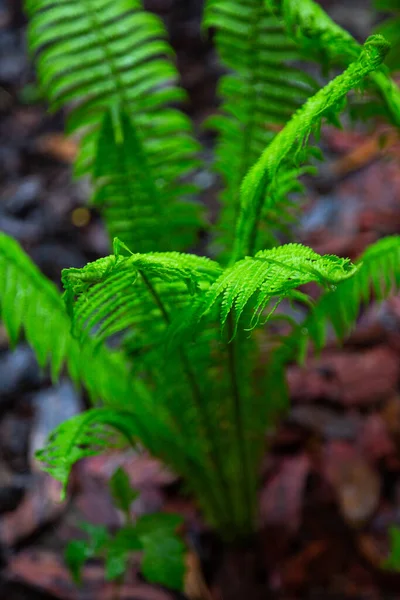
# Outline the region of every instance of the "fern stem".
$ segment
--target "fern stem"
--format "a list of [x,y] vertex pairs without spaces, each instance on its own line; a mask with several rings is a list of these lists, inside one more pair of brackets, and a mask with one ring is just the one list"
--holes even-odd
[[228,342],[228,362],[231,381],[232,393],[232,409],[234,417],[235,431],[235,438],[238,450],[238,462],[241,473],[244,511],[246,516],[243,521],[244,533],[247,534],[252,532],[254,523],[254,501],[253,497],[254,489],[254,483],[251,474],[252,470],[250,464],[245,434],[245,425],[243,421],[242,406],[242,401],[237,370],[237,339],[232,339],[234,336],[234,325],[232,312],[228,317],[228,335],[230,342]]
[[[179,354],[182,361],[183,369],[191,389],[194,402],[204,431],[208,439],[210,448],[209,453],[209,457],[218,481],[221,493],[220,497],[214,495],[215,490],[213,489],[212,482],[206,481],[206,485],[210,489],[209,500],[213,507],[213,512],[217,517],[218,525],[228,532],[229,525],[234,523],[234,514],[233,505],[228,492],[228,484],[220,458],[215,438],[215,433],[211,423],[211,415],[209,415],[204,404],[199,386],[188,359],[183,349],[180,349]],[[167,324],[171,323],[170,317],[156,289],[143,271],[139,271],[144,282]],[[226,519],[225,514],[230,515],[231,523]]]

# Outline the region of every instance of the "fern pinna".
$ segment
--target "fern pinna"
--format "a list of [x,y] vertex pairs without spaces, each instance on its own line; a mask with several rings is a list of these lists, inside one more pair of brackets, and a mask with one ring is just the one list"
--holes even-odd
[[[75,381],[87,386],[96,406],[57,428],[39,455],[46,469],[66,485],[74,461],[124,443],[146,448],[182,475],[210,522],[226,540],[250,534],[257,526],[257,484],[266,431],[287,400],[284,377],[285,363],[300,354],[307,336],[319,347],[324,343],[328,311],[341,338],[355,321],[360,305],[369,300],[371,287],[383,297],[398,285],[398,270],[393,258],[399,250],[397,237],[369,249],[359,264],[334,256],[322,256],[299,244],[278,245],[273,235],[275,218],[286,214],[292,192],[300,188],[299,178],[319,151],[309,141],[326,120],[337,122],[348,91],[362,88],[365,78],[377,73],[390,47],[380,34],[372,37],[361,47],[350,46],[353,60],[343,73],[321,89],[303,72],[281,63],[301,56],[299,41],[290,39],[291,24],[277,2],[214,0],[206,2],[204,27],[213,29],[220,57],[231,72],[222,79],[220,91],[223,100],[221,111],[210,123],[217,133],[216,167],[224,178],[223,207],[218,226],[221,262],[186,253],[203,223],[189,176],[197,164],[197,148],[188,119],[170,104],[182,98],[162,23],[144,10],[139,0],[27,0],[31,47],[37,58],[39,78],[55,110],[66,103],[69,109],[69,132],[79,131],[81,143],[76,171],[89,174],[94,188],[93,200],[101,210],[114,243],[113,253],[82,268],[63,271],[64,300],[9,237],[0,237],[0,302],[2,318],[13,342],[24,332],[43,366],[49,361],[55,379],[64,365]],[[265,324],[283,300],[304,304],[308,312],[305,322],[265,357]],[[321,286],[321,298],[314,307],[300,287],[311,282]],[[375,267],[382,259],[386,278]]]

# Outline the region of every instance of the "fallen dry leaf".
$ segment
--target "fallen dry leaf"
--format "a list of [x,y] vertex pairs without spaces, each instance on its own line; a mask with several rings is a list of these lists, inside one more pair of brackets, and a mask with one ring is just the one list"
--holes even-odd
[[66,510],[67,502],[60,502],[61,484],[46,473],[42,472],[37,475],[35,485],[26,495],[15,511],[3,515],[0,520],[0,541],[4,546],[9,547],[14,545],[21,540],[32,535],[37,530],[58,518]]
[[189,600],[213,600],[211,593],[206,584],[203,575],[200,561],[197,555],[193,552],[188,551],[186,555],[186,570],[184,590]]
[[276,473],[267,483],[261,493],[260,504],[260,511],[261,521],[263,525],[281,525],[288,529],[292,533],[296,531],[300,524],[304,490],[311,465],[310,459],[305,453],[298,456],[283,459],[279,466]]
[[[101,565],[89,565],[84,568],[82,586],[78,587],[73,583],[68,571],[59,556],[52,552],[41,550],[25,550],[11,559],[7,569],[7,577],[12,580],[23,581],[48,592],[61,600],[116,600],[116,587],[114,583],[104,582],[104,571]],[[125,584],[118,589],[118,600],[172,600],[173,596],[167,592],[147,584],[135,581],[130,584]]]
[[37,150],[42,153],[67,163],[73,163],[76,157],[78,149],[78,145],[76,141],[70,138],[65,137],[63,134],[55,133],[50,133],[43,136],[37,140]]
[[326,445],[323,452],[322,473],[332,485],[336,493],[341,511],[343,516],[349,524],[356,527],[362,525],[371,518],[379,503],[380,495],[380,479],[377,473],[366,461],[353,446],[345,442],[333,441]]
[[288,370],[288,381],[292,399],[310,402],[323,398],[330,401],[352,407],[358,407],[376,403],[393,395],[397,388],[400,375],[400,363],[398,353],[382,345],[365,351],[327,351],[322,354],[321,358],[311,359],[303,369],[295,365]]
[[387,424],[381,414],[370,414],[364,421],[361,427],[357,440],[357,446],[361,454],[367,458],[370,462],[374,462],[391,455],[396,452],[395,445],[389,434]]

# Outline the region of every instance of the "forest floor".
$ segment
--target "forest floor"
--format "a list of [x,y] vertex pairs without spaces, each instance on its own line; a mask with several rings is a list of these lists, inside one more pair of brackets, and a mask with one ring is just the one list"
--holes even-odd
[[[363,314],[358,328],[342,348],[329,345],[320,358],[309,361],[305,368],[291,366],[288,375],[293,405],[270,442],[271,450],[265,460],[260,501],[262,524],[262,562],[273,598],[284,600],[400,600],[400,575],[382,568],[388,552],[388,528],[400,522],[400,298],[393,298],[379,306],[373,306]],[[59,503],[59,485],[40,471],[32,455],[58,423],[86,407],[86,399],[78,394],[66,378],[54,387],[47,374],[41,373],[27,344],[21,343],[11,352],[4,329],[0,328],[0,598],[11,600],[114,600],[116,589],[104,582],[101,564],[91,563],[85,570],[83,588],[74,586],[61,557],[66,542],[79,534],[78,522],[84,520],[117,528],[120,519],[108,495],[107,482],[117,465],[124,465],[140,495],[134,508],[139,513],[162,509],[185,514],[191,544],[187,598],[207,600],[209,588],[218,600],[218,590],[233,570],[221,567],[220,548],[198,518],[193,504],[180,493],[179,480],[154,460],[128,453],[91,459],[78,466],[74,474],[69,501]],[[71,181],[71,167],[76,147],[63,136],[63,115],[48,115],[35,87],[32,68],[27,58],[24,19],[18,0],[0,0],[0,230],[16,237],[45,274],[58,284],[62,267],[79,267],[108,252],[108,242],[97,214],[86,206],[89,190],[87,183]],[[370,243],[385,235],[400,233],[400,143],[394,131],[379,128],[373,135],[327,129],[322,137],[328,159],[319,178],[310,185],[306,211],[296,236],[320,252],[356,257]],[[219,72],[213,52],[199,34],[201,0],[149,0],[146,4],[166,19],[191,103],[189,110],[198,127],[216,106],[215,85]],[[367,37],[373,18],[367,2],[325,1],[331,14],[360,38]],[[167,600],[178,596],[150,585],[132,573],[120,593],[120,600]],[[218,181],[207,169],[200,176],[206,201],[213,212]],[[247,567],[244,559],[237,562],[237,576]],[[199,560],[203,563],[206,584],[200,575]],[[203,132],[203,140],[209,149],[210,141]],[[386,140],[386,149],[382,150],[382,135]]]

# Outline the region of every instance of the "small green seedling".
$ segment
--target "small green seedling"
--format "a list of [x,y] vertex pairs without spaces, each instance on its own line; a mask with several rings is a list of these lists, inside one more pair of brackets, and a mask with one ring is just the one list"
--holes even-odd
[[86,540],[74,540],[69,543],[65,552],[65,559],[74,580],[77,584],[82,584],[82,571],[86,562],[92,559],[101,559],[105,562],[105,580],[121,582],[128,570],[129,566],[133,567],[134,563],[140,564],[142,574],[148,581],[177,590],[182,590],[184,581],[185,565],[185,546],[177,532],[182,524],[182,519],[178,515],[158,513],[138,517],[132,516],[131,507],[132,503],[138,496],[138,492],[132,489],[127,473],[120,467],[114,474],[110,482],[110,490],[116,505],[125,514],[125,523],[115,534],[111,534],[105,526],[96,526],[89,523],[82,523],[81,528],[86,534]]

